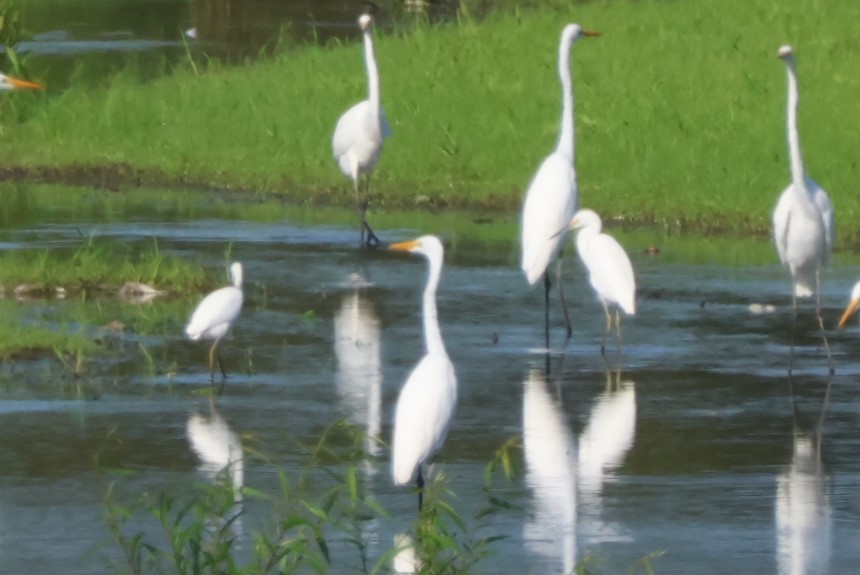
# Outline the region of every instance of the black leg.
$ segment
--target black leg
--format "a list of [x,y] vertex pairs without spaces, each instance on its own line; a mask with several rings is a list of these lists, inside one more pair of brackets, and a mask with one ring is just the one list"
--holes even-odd
[[550,346],[549,323],[549,296],[551,288],[551,282],[548,271],[544,275],[545,299],[545,341],[547,353],[549,353]]
[[423,491],[425,483],[422,472],[422,466],[423,465],[419,464],[417,477],[416,482],[418,490],[418,506],[419,514],[422,510],[423,504]]
[[558,258],[556,273],[556,279],[558,286],[559,296],[564,317],[566,324],[566,342],[572,337],[572,331],[571,322],[568,311],[563,291],[562,270],[562,255],[560,251]]
[[835,375],[835,369],[829,345],[827,338],[821,313],[820,292],[820,272],[816,270],[816,313],[820,332],[823,342],[827,357],[829,369],[829,375]]

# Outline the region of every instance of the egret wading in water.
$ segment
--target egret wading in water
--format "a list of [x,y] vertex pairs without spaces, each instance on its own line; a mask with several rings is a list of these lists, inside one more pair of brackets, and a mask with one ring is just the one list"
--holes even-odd
[[44,86],[41,84],[19,79],[0,73],[0,91],[9,91],[19,89],[23,89],[44,90]]
[[562,88],[562,111],[560,135],[555,151],[544,159],[527,190],[522,210],[521,229],[521,266],[529,284],[534,285],[543,275],[545,296],[545,339],[549,350],[549,297],[551,285],[548,268],[553,258],[557,257],[556,279],[561,304],[565,319],[568,339],[572,332],[571,324],[564,297],[561,279],[561,260],[559,256],[564,244],[566,233],[558,234],[569,222],[578,205],[578,193],[575,169],[574,122],[574,102],[569,59],[573,43],[583,37],[600,36],[597,32],[585,31],[577,24],[569,24],[563,30],[559,47],[558,70]]
[[588,209],[582,209],[575,214],[566,230],[577,230],[575,243],[578,254],[589,273],[589,281],[604,309],[606,317],[606,329],[601,345],[601,353],[605,355],[605,344],[612,327],[610,307],[614,308],[615,318],[616,340],[619,352],[621,344],[620,310],[629,315],[635,315],[635,279],[631,261],[623,248],[613,237],[601,232],[602,222],[598,214]]
[[839,321],[838,328],[841,329],[846,325],[848,321],[860,307],[860,281],[853,287],[849,303]]
[[424,469],[444,443],[457,402],[457,381],[454,367],[446,352],[437,317],[436,293],[443,265],[444,249],[438,237],[427,235],[415,240],[391,245],[389,249],[420,254],[428,258],[429,274],[423,297],[423,319],[426,354],[412,371],[400,392],[395,413],[392,455],[392,474],[395,485],[405,485],[415,481],[418,488],[419,512],[423,501]]
[[[375,58],[371,30],[372,17],[368,14],[363,14],[358,21],[363,36],[364,58],[367,71],[368,87],[368,99],[358,103],[345,112],[338,120],[332,140],[333,155],[343,174],[352,179],[355,193],[356,208],[361,218],[361,246],[377,247],[380,242],[366,221],[366,214],[368,203],[370,175],[378,161],[381,153],[384,138],[392,134],[387,118],[381,108],[380,91],[380,80]],[[365,199],[360,198],[360,181],[363,174],[365,181]]]
[[831,374],[835,372],[821,314],[820,295],[821,284],[820,271],[828,262],[833,246],[835,229],[833,208],[828,194],[813,180],[807,176],[802,162],[797,124],[798,92],[796,66],[792,48],[788,46],[782,46],[777,54],[786,64],[788,82],[787,135],[790,158],[792,181],[780,196],[773,215],[774,240],[781,261],[790,271],[793,284],[792,298],[793,314],[790,372],[792,363],[797,317],[797,298],[816,296],[816,315]]
[[215,340],[209,351],[210,383],[214,383],[215,362],[216,358],[223,377],[227,378],[218,350],[219,342],[228,332],[240,313],[243,302],[243,294],[242,290],[243,272],[242,263],[234,262],[230,268],[232,284],[218,289],[210,293],[202,300],[193,313],[185,331],[189,339],[196,341],[202,339]]

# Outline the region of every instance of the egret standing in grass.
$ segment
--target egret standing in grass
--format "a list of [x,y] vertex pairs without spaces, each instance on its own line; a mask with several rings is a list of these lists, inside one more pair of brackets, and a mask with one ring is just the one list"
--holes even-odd
[[[371,30],[372,17],[368,14],[364,14],[357,20],[362,31],[368,82],[368,99],[358,103],[345,112],[338,120],[332,142],[333,154],[343,174],[352,179],[355,193],[356,208],[361,216],[361,246],[373,247],[379,245],[379,240],[366,221],[366,214],[368,202],[369,178],[380,157],[384,138],[391,135],[391,130],[386,117],[381,108],[380,89],[380,80],[375,58]],[[360,198],[360,178],[365,175],[365,199]]]
[[[561,130],[556,150],[544,160],[530,184],[526,194],[522,210],[521,231],[521,266],[529,284],[534,285],[543,275],[545,292],[545,339],[549,350],[549,295],[551,284],[548,268],[552,259],[558,256],[563,247],[566,234],[557,234],[558,230],[567,225],[577,207],[578,193],[574,161],[574,103],[569,58],[573,43],[582,37],[599,36],[596,32],[585,31],[577,24],[569,24],[563,30],[559,47],[558,70],[562,88],[562,107]],[[556,276],[561,304],[565,318],[568,339],[572,333],[571,324],[564,298],[561,280],[561,258],[558,258]]]
[[390,249],[421,254],[427,258],[429,265],[429,274],[423,297],[423,319],[426,354],[414,369],[401,390],[396,408],[393,436],[392,463],[393,480],[396,485],[405,485],[415,481],[418,488],[419,512],[423,505],[424,467],[444,444],[457,401],[457,381],[454,367],[446,352],[437,317],[436,293],[443,265],[444,249],[439,239],[434,236],[424,236],[415,240],[391,245]]
[[218,350],[219,342],[228,332],[240,313],[243,302],[243,294],[242,290],[243,272],[242,263],[234,262],[230,268],[232,284],[218,289],[207,295],[195,309],[185,331],[190,340],[210,339],[215,341],[209,351],[210,383],[214,382],[215,359],[223,376],[227,378]]
[[789,269],[793,281],[792,302],[793,307],[792,358],[797,318],[797,297],[806,298],[816,294],[816,313],[821,335],[827,355],[830,372],[834,372],[829,346],[824,330],[820,301],[820,271],[828,262],[834,241],[835,226],[833,208],[828,194],[813,180],[807,176],[802,162],[797,125],[798,92],[796,67],[792,47],[783,45],[777,54],[785,62],[788,79],[787,136],[790,155],[792,182],[781,194],[773,214],[774,239],[781,262]]
[[17,89],[25,89],[44,90],[44,86],[41,84],[11,77],[0,73],[0,91],[9,91]]
[[629,315],[635,315],[635,279],[631,261],[623,248],[613,237],[601,232],[602,222],[598,214],[588,209],[577,211],[566,230],[577,230],[576,246],[579,256],[589,273],[589,281],[604,309],[606,317],[606,329],[601,345],[601,353],[605,354],[605,344],[612,327],[610,307],[614,307],[616,336],[619,352],[621,343],[620,318],[619,309]]

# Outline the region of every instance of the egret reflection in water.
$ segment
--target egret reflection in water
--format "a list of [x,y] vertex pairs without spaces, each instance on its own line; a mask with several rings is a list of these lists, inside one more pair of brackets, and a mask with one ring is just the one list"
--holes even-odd
[[[356,286],[353,292],[343,296],[340,309],[334,315],[334,350],[337,362],[336,383],[343,407],[351,422],[365,429],[365,451],[372,459],[380,453],[379,438],[381,426],[381,336],[380,321],[371,301],[360,293]],[[367,472],[373,472],[372,464],[367,462]]]
[[630,379],[623,381],[620,366],[613,371],[607,361],[606,366],[606,389],[596,400],[591,409],[588,421],[578,440],[578,476],[579,492],[582,496],[581,509],[591,517],[588,523],[590,530],[598,531],[600,540],[616,539],[617,535],[606,525],[601,524],[597,517],[600,513],[601,501],[601,492],[608,475],[621,466],[634,441],[636,426],[637,409],[635,385]]
[[526,469],[525,481],[532,492],[532,508],[524,527],[524,538],[527,546],[531,552],[550,558],[558,557],[561,561],[563,573],[572,573],[576,562],[576,531],[577,509],[576,488],[577,466],[577,446],[567,420],[561,407],[548,388],[547,380],[540,371],[532,369],[524,382],[523,409],[523,445]]
[[234,508],[228,516],[233,529],[237,534],[242,530],[238,517],[242,499],[242,489],[244,482],[244,456],[240,438],[229,426],[224,418],[219,414],[213,401],[210,398],[210,412],[208,417],[197,413],[191,413],[187,423],[187,436],[193,450],[201,461],[200,470],[209,480],[215,482],[222,478],[228,480],[233,492]]
[[821,444],[823,433],[823,422],[829,397],[831,381],[828,381],[827,390],[820,415],[812,429],[808,431],[801,429],[792,386],[792,403],[794,411],[793,453],[791,462],[777,477],[775,515],[778,574],[783,575],[811,575],[826,574],[830,572],[832,517],[829,490],[829,478],[824,469],[821,456]]

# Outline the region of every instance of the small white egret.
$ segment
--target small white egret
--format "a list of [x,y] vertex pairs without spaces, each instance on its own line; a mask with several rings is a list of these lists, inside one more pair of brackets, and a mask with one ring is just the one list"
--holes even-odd
[[842,328],[846,325],[848,321],[860,307],[860,281],[853,287],[851,295],[850,301],[839,321],[838,328]]
[[820,303],[820,271],[828,262],[834,241],[835,228],[833,207],[827,193],[813,180],[807,176],[802,162],[797,124],[798,92],[796,66],[792,48],[786,45],[779,48],[778,56],[785,62],[788,80],[787,131],[792,179],[791,184],[783,191],[773,212],[774,239],[780,260],[790,271],[793,283],[792,301],[793,305],[792,358],[797,316],[797,297],[805,298],[816,294],[816,313],[830,368],[830,373],[834,372],[829,346],[824,329]]
[[576,246],[579,256],[589,273],[589,281],[604,309],[606,317],[606,329],[601,345],[601,353],[605,353],[605,344],[612,327],[612,320],[609,306],[615,307],[615,324],[617,341],[620,349],[621,339],[619,308],[629,315],[635,315],[635,279],[631,261],[623,248],[613,237],[601,232],[602,222],[598,214],[588,209],[582,209],[574,215],[567,229],[578,230],[576,238]]
[[185,331],[190,340],[211,339],[215,340],[209,351],[210,383],[214,381],[214,368],[216,358],[222,374],[226,379],[226,373],[223,367],[220,356],[217,352],[219,342],[227,333],[241,311],[243,300],[242,284],[243,278],[243,272],[242,263],[234,262],[230,268],[232,284],[218,289],[207,295],[195,309]]
[[25,89],[44,90],[44,86],[41,84],[11,77],[0,73],[0,91],[8,91],[18,89]]
[[424,479],[422,467],[429,462],[445,441],[457,401],[457,381],[454,367],[446,352],[437,317],[436,293],[443,265],[444,251],[443,245],[437,237],[428,235],[415,240],[391,245],[389,249],[417,253],[425,256],[429,264],[429,274],[423,297],[423,318],[426,354],[414,369],[401,390],[396,408],[393,436],[392,461],[393,480],[396,485],[405,485],[415,480],[418,488],[419,512],[422,507]]
[[[368,14],[364,14],[357,20],[362,31],[368,82],[368,99],[360,102],[349,109],[338,120],[332,140],[333,155],[343,174],[352,179],[355,193],[356,208],[361,216],[361,244],[370,247],[378,245],[379,240],[366,221],[366,215],[370,175],[379,159],[383,145],[383,139],[391,135],[391,130],[387,119],[381,108],[380,81],[375,57],[371,32],[372,17]],[[359,183],[362,175],[366,176],[365,197],[364,202],[360,198]]]
[[[582,37],[599,36],[599,33],[584,30],[577,24],[569,24],[563,29],[559,48],[558,71],[562,88],[562,108],[561,129],[557,146],[554,152],[546,157],[529,185],[523,204],[521,224],[521,266],[529,284],[534,285],[543,275],[545,292],[545,338],[549,349],[549,295],[551,283],[548,270],[551,260],[558,255],[563,247],[566,234],[556,234],[562,227],[567,225],[578,205],[578,193],[574,161],[574,103],[569,58],[573,43]],[[557,259],[556,279],[569,339],[572,330],[561,283],[561,258]]]

